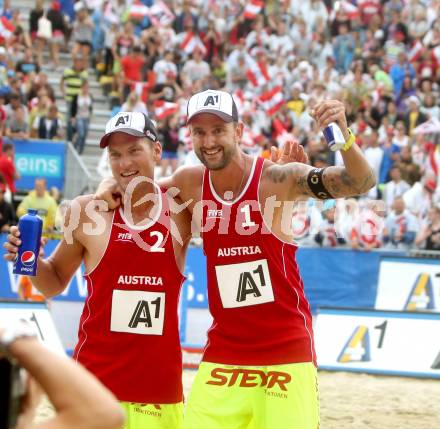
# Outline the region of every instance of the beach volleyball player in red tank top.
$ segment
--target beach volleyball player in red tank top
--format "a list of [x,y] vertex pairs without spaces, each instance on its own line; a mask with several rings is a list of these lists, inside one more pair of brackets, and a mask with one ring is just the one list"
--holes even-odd
[[[202,165],[181,168],[160,184],[165,187],[178,187],[180,201],[186,202],[202,235],[207,262],[209,306],[213,319],[199,370],[189,396],[184,419],[185,429],[316,429],[319,424],[319,413],[315,354],[310,310],[295,259],[296,248],[291,230],[291,222],[294,202],[305,197],[325,199],[353,196],[365,193],[375,184],[375,177],[347,125],[344,105],[338,100],[327,100],[318,104],[311,113],[321,130],[333,121],[339,124],[346,143],[341,151],[345,167],[313,168],[305,164],[293,163],[282,165],[246,155],[239,146],[243,130],[233,97],[225,91],[208,90],[193,95],[188,102],[188,124],[194,149]],[[107,181],[101,184],[98,195],[113,204],[111,193],[115,185]],[[286,150],[299,148],[289,144]]]
[[48,259],[39,261],[38,274],[32,281],[47,298],[62,292],[82,262],[85,266],[88,294],[80,321],[78,340],[73,356],[114,393],[126,412],[126,429],[181,429],[183,413],[182,362],[178,325],[178,302],[183,276],[185,254],[190,235],[190,217],[188,212],[171,210],[174,201],[153,181],[155,165],[160,161],[161,147],[154,124],[142,113],[120,112],[107,123],[106,132],[100,143],[101,147],[108,147],[109,161],[113,176],[124,192],[124,206],[108,212],[89,195],[77,197],[71,203],[67,212],[63,239]]

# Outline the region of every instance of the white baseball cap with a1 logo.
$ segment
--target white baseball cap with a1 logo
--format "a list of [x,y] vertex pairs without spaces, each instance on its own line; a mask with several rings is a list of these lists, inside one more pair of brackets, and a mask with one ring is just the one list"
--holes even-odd
[[195,94],[189,99],[187,107],[187,123],[196,115],[202,113],[210,113],[215,115],[227,122],[238,122],[238,112],[237,107],[231,94],[225,91],[213,90],[207,90]]
[[107,122],[104,136],[101,138],[100,147],[104,148],[108,145],[110,136],[114,133],[120,132],[139,137],[145,137],[154,142],[158,141],[158,134],[154,123],[144,114],[140,112],[120,112]]

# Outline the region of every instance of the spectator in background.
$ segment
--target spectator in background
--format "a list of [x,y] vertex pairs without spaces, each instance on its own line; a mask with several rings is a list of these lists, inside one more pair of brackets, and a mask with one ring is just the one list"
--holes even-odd
[[77,96],[76,105],[77,109],[76,114],[76,128],[77,132],[76,139],[74,145],[80,156],[83,152],[88,133],[90,121],[92,113],[93,107],[93,100],[90,94],[89,89],[89,85],[87,81],[83,81],[80,94]]
[[341,235],[340,231],[335,230],[336,200],[326,200],[323,205],[322,211],[323,219],[319,227],[319,232],[315,236],[315,241],[322,247],[338,247],[346,245],[346,238]]
[[203,60],[203,56],[202,52],[199,48],[195,48],[192,55],[192,59],[187,60],[182,68],[181,77],[183,85],[185,86],[192,87],[197,81],[201,86],[206,81],[210,74],[210,68],[208,63]]
[[13,206],[5,200],[6,187],[6,183],[1,175],[0,177],[0,232],[5,233],[9,232],[10,226],[15,225],[17,221]]
[[410,185],[401,178],[401,173],[399,167],[395,165],[391,167],[389,174],[392,181],[387,182],[384,188],[383,194],[383,198],[386,204],[387,208],[390,208],[397,197],[401,197],[404,193],[410,189]]
[[392,210],[388,215],[385,222],[385,228],[383,232],[383,242],[390,247],[400,249],[408,249],[414,242],[418,228],[418,222],[416,217],[405,208],[405,203],[402,197],[396,197],[392,205]]
[[406,133],[406,130],[405,125],[403,121],[397,121],[395,128],[395,132],[393,136],[391,141],[392,143],[397,149],[400,152],[403,147],[407,147],[409,144],[409,137]]
[[17,62],[15,69],[18,72],[20,72],[27,76],[31,73],[39,73],[40,69],[38,63],[34,60],[33,56],[33,52],[31,48],[26,48],[24,52],[24,58]]
[[35,130],[37,135],[39,139],[53,140],[57,140],[62,139],[63,133],[63,124],[58,113],[58,109],[55,104],[51,104],[49,107],[46,115],[36,117],[33,126],[33,130]]
[[412,136],[413,129],[417,126],[424,122],[426,122],[428,118],[425,114],[420,111],[420,101],[418,97],[413,95],[408,98],[408,109],[404,117],[404,122],[407,136]]
[[399,158],[396,162],[400,170],[402,175],[402,179],[408,183],[411,186],[419,180],[420,180],[421,171],[420,166],[415,163],[412,158],[411,150],[409,146],[406,146],[401,149]]
[[66,68],[60,82],[60,88],[65,98],[66,104],[66,115],[65,119],[66,123],[66,139],[72,143],[74,130],[73,123],[74,116],[71,114],[75,111],[76,103],[76,98],[80,92],[82,83],[88,80],[88,73],[85,67],[84,61],[82,57],[77,56],[73,58],[73,68]]
[[[380,173],[380,169],[384,154],[383,149],[379,145],[378,137],[378,133],[376,130],[369,129],[364,133],[363,142],[363,150],[366,158],[369,164],[373,169],[378,184],[379,183]],[[375,199],[378,197],[377,192],[377,185],[369,191],[369,197]]]
[[5,183],[11,194],[11,202],[14,201],[14,195],[16,192],[15,180],[19,180],[20,176],[15,166],[14,161],[14,146],[10,143],[5,143],[3,146],[3,151],[0,155],[0,174],[3,176]]
[[173,102],[182,96],[183,92],[176,80],[176,75],[171,72],[167,72],[165,83],[157,84],[153,87],[149,97],[150,101],[159,100],[164,100],[169,102]]
[[54,231],[57,208],[57,203],[47,190],[47,183],[45,178],[37,178],[35,181],[35,185],[34,190],[30,191],[28,195],[22,200],[17,209],[17,216],[20,217],[27,213],[28,209],[38,209],[38,215],[43,219],[43,232],[46,234],[50,234]]
[[66,26],[63,14],[62,15],[60,1],[56,0],[53,0],[47,13],[47,19],[51,22],[52,26],[52,36],[49,41],[50,53],[54,68],[59,70],[61,68],[60,65],[59,55],[60,47],[64,44],[64,40],[66,31]]
[[182,11],[176,18],[174,22],[174,28],[176,33],[180,33],[190,26],[197,30],[198,27],[198,16],[193,13],[191,9],[192,8],[192,4],[190,0],[183,0]]
[[38,24],[38,20],[44,15],[44,0],[36,0],[35,2],[35,6],[31,11],[29,17],[29,27],[30,35],[32,43],[34,43],[37,39]]
[[24,109],[20,105],[20,107],[15,108],[7,120],[6,125],[5,135],[10,138],[21,139],[28,139],[30,136],[29,130],[29,126]]
[[431,207],[428,213],[427,218],[423,223],[422,227],[418,233],[415,240],[415,244],[425,250],[431,250],[440,251],[440,205],[438,201]]
[[336,62],[335,66],[339,73],[346,73],[349,69],[354,57],[354,53],[356,46],[355,40],[352,35],[349,31],[348,25],[342,23],[339,27],[339,34],[335,37],[333,45],[333,51]]
[[440,107],[438,104],[438,96],[437,99],[437,103],[436,101],[436,97],[434,93],[430,92],[425,95],[423,100],[423,104],[420,108],[420,112],[424,114],[427,118],[432,119],[436,118],[440,120]]
[[91,51],[93,38],[93,33],[94,25],[92,20],[89,14],[86,6],[80,1],[75,5],[76,13],[76,18],[73,27],[72,36],[74,43],[73,51],[72,52],[74,56],[82,56],[88,65],[89,55]]
[[121,109],[122,111],[135,112],[140,112],[148,116],[148,112],[146,104],[142,101],[140,99],[138,95],[135,91],[131,91],[127,97],[127,101],[122,105]]
[[398,97],[401,93],[404,80],[407,75],[411,80],[415,78],[416,73],[414,68],[412,64],[408,62],[406,53],[403,51],[398,54],[397,59],[397,63],[393,64],[390,70],[390,76],[393,82],[393,88],[395,96]]
[[[52,1],[46,15],[47,20],[51,23],[51,27],[52,33],[51,37],[47,39],[36,35],[37,47],[37,61],[40,66],[43,64],[43,51],[45,46],[48,45],[53,68],[56,69],[60,67],[59,54],[59,49],[64,40],[65,27],[64,18],[60,11],[60,5],[59,1]],[[31,19],[37,21],[37,33],[38,31],[38,21],[41,17],[40,15],[43,5],[38,3],[36,4],[35,13]],[[34,25],[33,22],[30,24]]]
[[46,116],[49,108],[52,104],[52,100],[48,96],[45,88],[41,88],[38,93],[38,95],[35,99],[31,100],[31,104],[32,108],[29,114],[29,126],[31,130],[31,138],[37,138],[38,134],[33,128],[36,118]]
[[23,111],[24,116],[26,123],[28,120],[28,110],[26,106],[22,103],[22,101],[20,93],[16,92],[12,92],[9,96],[9,104],[5,106],[5,110],[7,117],[9,119],[17,108],[21,108]]
[[167,75],[171,74],[175,77],[177,77],[178,73],[177,67],[174,61],[174,54],[172,50],[166,50],[162,58],[155,62],[153,69],[156,75],[156,85],[160,85],[165,83],[167,79]]
[[26,96],[28,100],[32,103],[33,98],[37,97],[41,89],[45,90],[47,95],[53,103],[55,100],[55,93],[53,88],[48,82],[48,77],[46,73],[40,72],[35,76],[33,80]]
[[130,51],[128,55],[126,55],[121,59],[122,79],[123,84],[122,89],[122,100],[125,100],[130,92],[135,89],[135,84],[143,81],[144,73],[145,60],[143,55],[139,46],[134,46]]
[[162,136],[161,140],[162,146],[161,171],[161,177],[166,177],[169,166],[171,169],[170,175],[177,169],[178,163],[178,149],[181,144],[179,140],[179,123],[177,115],[170,115],[165,120],[163,125],[158,129]]

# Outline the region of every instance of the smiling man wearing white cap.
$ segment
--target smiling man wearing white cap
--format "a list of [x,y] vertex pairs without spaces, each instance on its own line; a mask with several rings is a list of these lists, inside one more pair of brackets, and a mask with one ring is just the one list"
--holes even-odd
[[[88,295],[81,318],[74,358],[88,369],[121,401],[126,413],[126,429],[181,429],[183,413],[182,362],[178,328],[177,312],[180,289],[184,279],[183,275],[185,255],[190,235],[190,217],[188,211],[171,212],[172,199],[153,182],[154,167],[160,161],[161,147],[156,129],[152,121],[143,114],[136,112],[120,112],[107,123],[105,133],[100,142],[101,148],[108,147],[109,161],[113,176],[125,195],[123,208],[101,212],[91,194],[74,199],[67,212],[64,238],[48,259],[39,261],[37,277],[31,278],[35,286],[47,297],[57,295],[65,289],[83,261],[85,266]],[[15,259],[19,241],[17,228],[13,228],[9,237],[7,260]],[[181,239],[175,239],[177,230]]]
[[[316,169],[304,164],[292,163],[281,165],[247,155],[239,148],[244,126],[239,121],[235,104],[231,95],[225,91],[208,90],[193,95],[188,102],[187,118],[194,149],[203,165],[181,168],[163,182],[164,187],[176,186],[180,191],[181,200],[187,202],[194,220],[200,227],[207,264],[209,306],[213,319],[200,368],[188,399],[184,427],[188,429],[217,429],[278,428],[317,429],[319,422],[315,353],[312,329],[312,318],[295,258],[297,247],[294,242],[290,221],[294,207],[293,202],[304,197],[312,197],[324,199],[358,195],[368,191],[375,183],[374,175],[347,126],[344,105],[334,99],[316,105],[312,114],[322,129],[332,122],[337,122],[346,141],[342,151],[345,166]],[[98,195],[111,201],[108,185],[102,185]],[[299,145],[286,146],[296,152]]]

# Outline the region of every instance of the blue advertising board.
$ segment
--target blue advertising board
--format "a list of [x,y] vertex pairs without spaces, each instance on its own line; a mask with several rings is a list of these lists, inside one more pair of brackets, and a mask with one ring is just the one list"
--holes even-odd
[[66,150],[66,143],[64,142],[45,140],[20,140],[12,139],[15,150],[15,165],[21,177],[16,183],[17,189],[24,190],[29,190],[34,188],[34,182],[36,178],[41,177],[46,178],[48,187],[55,186],[62,191],[64,187]]
[[[319,306],[333,306],[363,308],[374,308],[377,294],[378,277],[381,258],[390,253],[376,252],[360,252],[349,250],[343,250],[312,248],[300,248],[297,253],[297,260],[305,287],[305,292],[314,314]],[[186,298],[185,303],[185,308],[204,309],[208,307],[206,284],[206,259],[201,248],[191,247],[188,251],[185,269],[186,280],[183,293]],[[0,298],[17,298],[18,278],[12,272],[12,264],[0,259]],[[55,299],[65,301],[83,301],[87,294],[87,285],[83,277],[84,268],[80,266],[69,285],[63,293]],[[57,240],[50,240],[45,247],[45,254],[49,256],[57,244]],[[6,239],[6,234],[0,234],[0,247]]]

